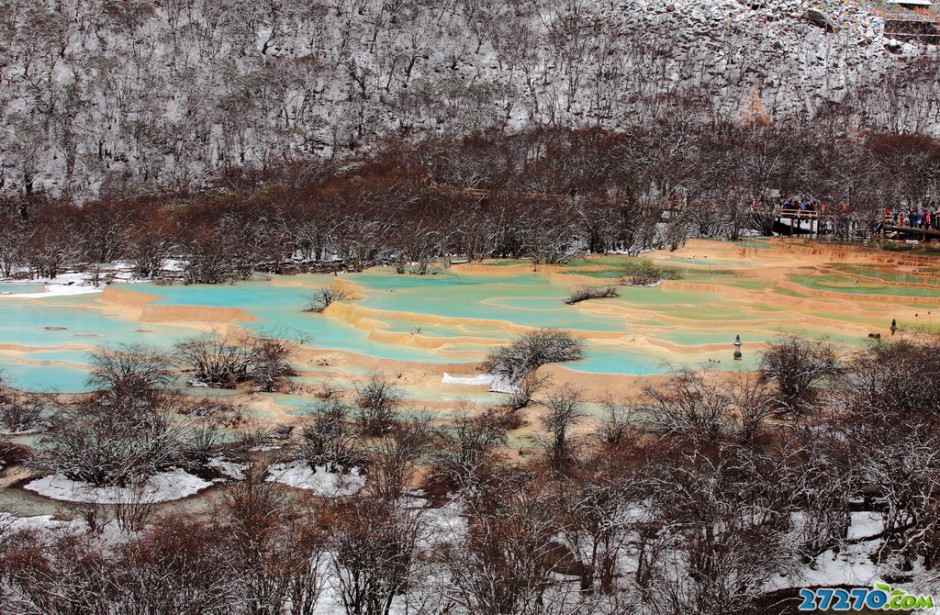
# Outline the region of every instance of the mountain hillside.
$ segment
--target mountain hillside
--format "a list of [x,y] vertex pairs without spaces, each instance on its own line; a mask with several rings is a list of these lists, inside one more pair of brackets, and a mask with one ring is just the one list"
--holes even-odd
[[885,4],[838,0],[328,0],[15,0],[0,4],[0,191],[11,195],[42,191],[83,200],[104,192],[200,189],[228,168],[262,168],[277,161],[314,156],[349,156],[389,137],[412,139],[431,133],[464,134],[486,130],[510,131],[533,125],[596,126],[618,129],[659,121],[728,122],[758,113],[760,121],[793,123],[833,134],[850,134],[860,130],[938,133],[940,129],[940,55],[936,46],[894,40],[884,33]]

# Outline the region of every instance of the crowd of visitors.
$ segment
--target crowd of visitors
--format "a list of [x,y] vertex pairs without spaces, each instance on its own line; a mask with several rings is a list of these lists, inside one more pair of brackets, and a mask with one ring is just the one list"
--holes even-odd
[[901,210],[886,209],[885,213],[887,222],[892,226],[901,227],[916,228],[928,230],[936,230],[940,229],[940,213],[935,206],[932,205],[924,208],[916,208]]

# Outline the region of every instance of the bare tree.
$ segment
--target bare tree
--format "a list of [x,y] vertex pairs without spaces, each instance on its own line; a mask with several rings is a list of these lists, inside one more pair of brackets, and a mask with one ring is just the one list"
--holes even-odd
[[467,532],[439,545],[435,558],[444,564],[449,572],[446,592],[462,609],[483,615],[499,615],[505,613],[528,615],[571,612],[579,600],[577,590],[558,580],[564,565],[571,562],[571,551],[555,540],[559,530],[557,521],[558,503],[556,498],[533,489],[532,478],[514,472],[502,472],[483,480],[466,493]]
[[627,480],[609,480],[604,478],[581,485],[570,480],[563,484],[559,500],[563,508],[561,530],[581,566],[571,566],[567,573],[577,573],[580,578],[580,591],[587,596],[595,592],[609,596],[623,590],[618,584],[618,578],[625,574],[622,568],[622,554],[630,545],[630,534],[633,527],[628,509],[635,502],[637,485]]
[[568,466],[573,459],[574,448],[571,439],[570,430],[579,420],[585,416],[581,408],[583,401],[581,392],[568,384],[559,389],[548,392],[543,403],[549,412],[541,419],[543,424],[550,434],[545,446],[551,466],[556,469],[562,469]]
[[502,425],[485,417],[471,416],[461,412],[439,432],[443,441],[441,446],[435,447],[433,455],[438,471],[442,473],[451,484],[462,489],[472,488],[487,472],[494,460],[494,450],[506,442],[506,430]]
[[380,499],[397,502],[411,486],[417,475],[417,462],[427,452],[431,436],[426,420],[415,419],[397,423],[387,435],[369,449],[368,453],[369,465],[369,479],[367,487],[370,494]]
[[828,342],[803,339],[796,337],[788,337],[769,345],[762,355],[760,371],[762,378],[774,386],[774,397],[780,412],[800,415],[812,410],[816,397],[815,387],[841,372],[841,367],[834,349]]
[[759,377],[748,373],[741,373],[727,386],[727,392],[733,407],[733,414],[730,419],[744,443],[752,443],[765,425],[767,419],[775,413],[776,407],[770,385]]
[[[328,536],[316,522],[316,511],[297,504],[287,493],[274,484],[256,480],[258,475],[252,475],[248,481],[238,484],[228,493],[219,510],[224,520],[224,527],[231,536],[231,563],[237,573],[239,597],[250,613],[277,615],[286,612],[292,615],[310,615],[314,611],[325,582],[322,566]],[[284,610],[286,604],[290,604],[289,610]]]
[[548,375],[541,375],[534,371],[530,371],[519,380],[510,393],[508,404],[510,409],[514,411],[520,410],[528,406],[534,399],[536,395],[550,383],[551,377]]
[[389,615],[395,596],[404,593],[412,581],[419,552],[418,539],[421,529],[421,519],[419,513],[401,509],[392,502],[368,498],[355,498],[333,506],[331,532],[329,543],[331,565],[336,576],[337,588],[347,615]]
[[652,477],[652,518],[656,520],[655,537],[642,553],[636,576],[644,608],[650,612],[664,614],[691,610],[697,613],[716,614],[748,611],[763,592],[767,582],[777,574],[786,573],[791,559],[786,538],[790,527],[790,513],[785,499],[788,491],[785,487],[785,473],[771,460],[749,455],[741,449],[732,448],[711,453],[688,452],[679,460],[673,459],[654,469]]
[[567,332],[553,329],[541,329],[523,335],[515,341],[491,352],[484,364],[484,368],[507,379],[511,383],[516,384],[528,373],[547,363],[579,360],[582,355],[582,343]]
[[233,612],[241,598],[239,574],[233,574],[232,557],[228,536],[219,526],[192,519],[175,517],[159,520],[126,543],[118,545],[114,557],[114,573],[111,577],[112,588],[118,593],[111,600],[112,608],[131,615],[145,615],[149,613],[194,611],[213,615]]
[[370,379],[369,383],[361,387],[357,386],[357,398],[356,402],[359,409],[359,422],[364,434],[370,436],[379,436],[389,431],[392,427],[400,401],[400,392],[385,380],[383,376],[376,374]]
[[647,411],[653,424],[672,433],[683,434],[694,438],[701,437],[714,440],[726,429],[731,410],[732,397],[706,381],[706,372],[700,372],[684,369],[674,373],[664,385],[657,387],[648,387],[643,391],[653,402]]

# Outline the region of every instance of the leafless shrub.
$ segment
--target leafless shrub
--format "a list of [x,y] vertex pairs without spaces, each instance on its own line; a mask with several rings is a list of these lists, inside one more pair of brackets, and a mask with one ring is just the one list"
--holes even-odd
[[331,287],[325,287],[315,291],[308,301],[305,311],[309,312],[320,313],[335,302],[346,300],[348,296],[344,290]]
[[210,398],[197,400],[182,405],[179,410],[180,414],[194,418],[205,419],[210,421],[219,426],[231,429],[242,425],[245,420],[245,408],[224,400]]
[[23,445],[12,443],[5,439],[0,438],[0,469],[12,465],[22,463],[30,459],[33,450]]
[[69,508],[74,511],[77,517],[82,519],[86,523],[89,533],[94,534],[99,534],[103,529],[104,525],[107,521],[107,516],[105,508],[94,502],[81,501],[70,504]]
[[116,397],[108,393],[100,393],[62,410],[53,417],[51,431],[42,437],[43,454],[37,462],[40,466],[73,479],[97,486],[117,486],[132,485],[172,466],[197,467],[214,451],[219,439],[214,425],[177,420],[176,412],[180,406],[178,396],[169,393],[149,394],[144,398]]
[[288,361],[292,352],[286,339],[276,336],[260,336],[251,339],[251,367],[250,376],[259,389],[266,392],[275,392],[286,377],[292,376],[296,373]]
[[607,399],[603,403],[607,413],[598,429],[596,436],[607,449],[617,449],[627,443],[631,427],[635,420],[633,416],[634,410],[628,406],[617,402],[612,399]]
[[303,441],[299,448],[299,455],[311,466],[326,466],[327,471],[335,472],[363,465],[366,457],[355,447],[355,440],[359,433],[353,418],[353,409],[339,400],[333,400],[321,403],[310,410],[308,416],[304,418],[300,431]]
[[5,536],[0,548],[0,570],[4,583],[4,590],[0,595],[0,608],[6,613],[108,613],[115,601],[115,586],[111,581],[114,568],[91,537],[65,533],[52,539],[37,531],[17,531]]
[[669,432],[714,440],[726,429],[732,402],[732,397],[718,387],[706,381],[706,373],[684,369],[675,372],[667,382],[658,387],[647,387],[643,390],[652,403],[647,409],[650,420],[656,426]]
[[213,456],[219,453],[223,440],[219,422],[212,420],[201,419],[192,421],[188,424],[186,436],[182,443],[181,450],[184,465],[190,468],[197,468],[202,466]]
[[680,276],[673,269],[657,266],[645,260],[641,260],[635,265],[628,268],[625,276],[621,279],[621,284],[633,286],[648,286],[656,284],[663,280],[676,279]]
[[13,434],[35,431],[44,425],[46,416],[56,408],[55,399],[49,395],[33,393],[25,393],[5,386],[0,379],[0,430]]
[[604,298],[613,298],[619,296],[619,292],[616,287],[609,286],[607,287],[597,287],[583,286],[574,289],[564,301],[567,305],[572,305],[586,300]]
[[53,428],[43,439],[46,455],[43,465],[72,479],[102,486],[129,484],[140,477],[148,477],[169,466],[182,461],[186,433],[184,427],[173,422],[173,401],[165,397],[149,400],[98,396],[59,413],[53,418]]
[[363,434],[369,436],[379,436],[390,430],[396,414],[397,409],[400,404],[400,392],[380,375],[374,375],[366,385],[361,387],[357,386],[357,396],[356,401],[359,411],[359,421]]
[[156,504],[148,498],[146,487],[147,477],[139,476],[132,479],[129,483],[122,487],[122,496],[113,507],[115,521],[122,530],[128,532],[136,532],[142,530],[151,519],[156,511]]
[[468,488],[479,480],[483,470],[493,462],[494,449],[506,443],[506,429],[499,421],[487,420],[487,417],[473,417],[462,411],[445,427],[438,432],[442,443],[434,449],[433,458],[438,471],[452,484],[460,488]]
[[214,386],[230,388],[241,382],[254,380],[262,391],[275,391],[282,380],[295,373],[288,361],[291,352],[288,342],[284,337],[275,335],[260,335],[227,336],[211,333],[176,344],[176,349],[179,360],[191,369],[199,381]]
[[101,349],[92,355],[92,370],[88,382],[92,385],[110,391],[117,396],[131,396],[138,397],[155,389],[168,384],[172,381],[169,359],[160,351],[140,345],[124,345],[113,348]]
[[195,377],[200,381],[213,386],[232,387],[237,383],[247,380],[251,371],[253,357],[249,341],[243,337],[237,338],[211,333],[179,343],[176,348],[179,359],[194,372]]
[[263,427],[259,426],[249,427],[239,430],[234,445],[235,448],[240,451],[249,451],[262,449],[270,445],[272,441],[269,431]]

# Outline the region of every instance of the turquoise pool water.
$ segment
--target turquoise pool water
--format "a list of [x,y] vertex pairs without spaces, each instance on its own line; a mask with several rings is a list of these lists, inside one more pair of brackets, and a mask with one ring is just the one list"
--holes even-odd
[[882,284],[867,280],[845,276],[832,275],[824,276],[805,276],[795,275],[790,280],[811,289],[848,294],[863,295],[886,295],[904,297],[940,298],[940,287],[930,288],[911,286],[899,286],[886,283]]
[[550,327],[586,331],[623,331],[623,319],[586,313],[563,303],[571,289],[565,285],[548,283],[543,275],[518,275],[505,279],[482,276],[446,274],[426,278],[414,277],[393,277],[370,274],[355,276],[354,281],[374,291],[361,302],[363,306],[391,312],[403,312],[445,316],[458,319],[499,320],[530,327]]
[[[141,344],[162,347],[167,347],[191,334],[187,329],[138,323],[110,315],[97,304],[97,297],[91,294],[73,297],[53,297],[41,299],[0,298],[0,345],[23,347],[28,352],[17,354],[0,352],[0,372],[5,380],[20,387],[36,391],[79,392],[89,389],[86,384],[91,349],[116,344]],[[57,362],[50,366],[42,362]]]
[[[160,296],[154,303],[161,305],[224,307],[237,307],[256,320],[238,323],[243,327],[261,333],[274,333],[294,339],[307,338],[312,345],[358,353],[380,358],[442,363],[447,362],[432,351],[404,346],[383,344],[370,340],[368,332],[358,329],[352,325],[324,315],[305,312],[304,308],[314,288],[272,284],[268,282],[247,282],[225,286],[150,286],[145,291]],[[325,285],[332,282],[332,276],[299,276],[296,281]]]
[[[824,325],[806,326],[800,314],[775,308],[773,301],[746,305],[722,292],[725,287],[762,293],[766,285],[728,271],[689,270],[685,282],[713,284],[703,291],[664,286],[648,288],[621,287],[621,296],[568,307],[563,301],[573,287],[563,277],[509,271],[504,275],[444,272],[433,276],[401,276],[388,271],[373,271],[341,277],[362,289],[357,306],[368,309],[367,317],[377,323],[381,335],[335,315],[304,312],[304,308],[315,288],[335,283],[332,275],[308,275],[275,280],[211,286],[126,285],[122,289],[156,294],[156,306],[240,307],[250,319],[238,324],[256,332],[275,333],[321,348],[344,350],[377,358],[430,363],[476,363],[494,345],[515,336],[505,325],[564,328],[587,337],[600,335],[617,338],[586,342],[586,359],[567,366],[578,371],[619,374],[654,374],[669,371],[664,357],[680,365],[730,357],[734,335],[748,328],[746,343],[766,342],[781,333],[803,333],[853,345],[864,343],[850,334],[831,336]],[[9,381],[26,388],[67,392],[84,390],[91,348],[122,343],[141,343],[166,348],[195,333],[192,329],[135,322],[111,314],[97,295],[31,300],[0,297],[0,366]],[[806,287],[852,292],[842,275],[813,276],[807,271],[790,278]],[[865,290],[905,296],[933,296],[931,289],[880,286],[869,281]],[[633,335],[694,351],[672,354],[661,348],[646,350],[625,340]],[[603,257],[585,262],[613,267],[620,257]],[[727,345],[727,352],[702,353],[702,345]],[[865,315],[852,316],[857,324],[876,326]],[[304,371],[317,372],[317,366],[303,366]],[[747,353],[744,362],[733,365],[751,366]],[[775,289],[780,295],[799,295]]]
[[11,294],[37,293],[45,291],[45,285],[41,283],[17,282],[18,283],[0,282],[0,295]]

